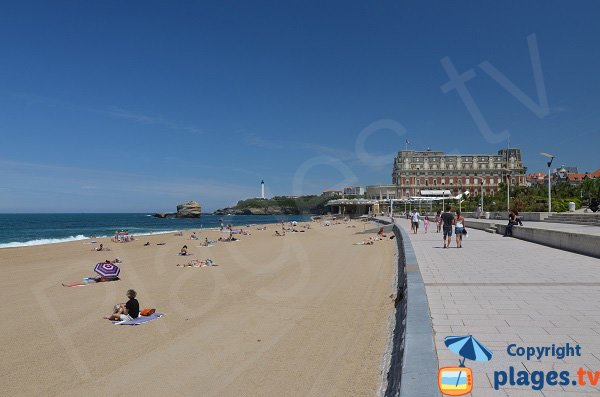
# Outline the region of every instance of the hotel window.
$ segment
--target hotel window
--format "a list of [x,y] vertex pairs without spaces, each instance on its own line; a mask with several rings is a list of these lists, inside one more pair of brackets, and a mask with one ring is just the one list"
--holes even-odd
[[466,180],[465,184],[468,185],[470,184],[470,178],[466,178]]
[[478,178],[474,178],[474,182],[473,182],[475,185],[478,184]]

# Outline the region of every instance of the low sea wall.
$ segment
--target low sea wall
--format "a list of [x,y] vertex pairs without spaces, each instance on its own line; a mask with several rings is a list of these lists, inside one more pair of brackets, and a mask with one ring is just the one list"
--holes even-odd
[[[437,378],[438,364],[433,335],[433,330],[428,302],[423,281],[412,245],[406,232],[399,225],[394,224],[393,230],[397,244],[397,278],[395,298],[395,318],[391,342],[390,356],[387,361],[387,371],[386,382],[381,394],[386,397],[435,397],[440,395],[436,382],[429,381]],[[384,219],[378,218],[378,223],[391,224],[390,218]]]
[[[520,212],[519,215],[523,221],[542,221],[552,214],[545,212]],[[486,212],[482,213],[481,217],[483,218],[485,213],[490,215],[485,219],[498,220],[508,220],[509,212],[507,211],[498,211],[494,212]],[[475,212],[468,212],[463,214],[467,218],[475,218]]]

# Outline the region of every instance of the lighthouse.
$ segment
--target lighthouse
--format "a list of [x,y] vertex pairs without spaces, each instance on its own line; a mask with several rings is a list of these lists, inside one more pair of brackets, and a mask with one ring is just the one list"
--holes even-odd
[[261,180],[261,198],[264,199],[265,199],[265,189],[264,180]]

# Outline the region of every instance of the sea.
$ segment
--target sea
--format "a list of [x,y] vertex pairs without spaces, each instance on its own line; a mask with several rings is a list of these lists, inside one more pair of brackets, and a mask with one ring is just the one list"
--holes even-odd
[[161,219],[145,213],[114,213],[54,214],[0,214],[0,248],[16,247],[49,244],[89,239],[92,235],[98,238],[112,236],[116,230],[128,230],[131,235],[145,235],[171,233],[177,231],[195,229],[212,229],[220,227],[222,221],[224,225],[243,226],[260,224],[310,220],[310,215],[230,215],[226,216],[209,214],[203,215],[199,218],[189,218],[179,219],[169,218]]

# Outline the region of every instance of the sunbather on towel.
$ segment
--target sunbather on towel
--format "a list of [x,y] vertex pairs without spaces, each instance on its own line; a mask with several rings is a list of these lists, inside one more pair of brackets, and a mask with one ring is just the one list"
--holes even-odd
[[139,315],[139,303],[136,298],[137,293],[133,289],[129,289],[126,294],[129,299],[126,303],[122,303],[115,306],[115,310],[113,314],[103,318],[113,321],[126,321],[136,319]]
[[214,266],[215,264],[213,260],[208,258],[205,260],[193,260],[183,265],[177,264],[177,266],[182,267],[197,267]]

